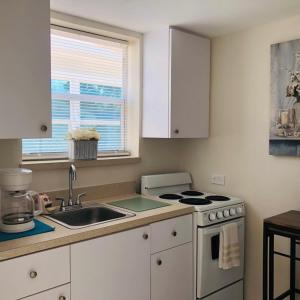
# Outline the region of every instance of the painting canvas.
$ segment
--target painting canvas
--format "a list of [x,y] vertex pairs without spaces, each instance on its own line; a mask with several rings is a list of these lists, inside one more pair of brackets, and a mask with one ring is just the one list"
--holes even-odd
[[276,44],[271,46],[271,115],[270,128],[269,151],[271,155],[300,156],[300,39]]

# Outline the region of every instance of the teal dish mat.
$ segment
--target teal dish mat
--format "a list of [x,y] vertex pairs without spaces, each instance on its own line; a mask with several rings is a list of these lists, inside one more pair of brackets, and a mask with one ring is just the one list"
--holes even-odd
[[56,229],[38,220],[34,220],[35,224],[35,227],[31,230],[29,230],[24,232],[16,233],[8,233],[0,232],[0,242],[17,239],[20,238],[31,236],[48,232],[54,231]]

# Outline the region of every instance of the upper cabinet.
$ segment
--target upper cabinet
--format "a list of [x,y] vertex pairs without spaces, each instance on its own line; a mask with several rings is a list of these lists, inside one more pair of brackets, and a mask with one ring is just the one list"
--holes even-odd
[[0,37],[1,41],[0,54],[0,139],[21,138],[34,138],[47,137],[51,136],[51,112],[50,79],[50,7],[49,0],[11,0],[7,1],[0,1]]
[[209,131],[209,102],[210,68],[210,40],[175,28],[166,28],[162,30],[145,34],[144,39],[144,80],[143,129],[143,137],[154,138],[203,138],[208,137]]

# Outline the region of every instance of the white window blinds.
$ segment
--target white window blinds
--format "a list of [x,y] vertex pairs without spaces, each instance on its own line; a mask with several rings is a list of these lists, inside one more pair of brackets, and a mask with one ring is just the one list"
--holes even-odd
[[127,83],[128,67],[127,63],[128,55],[127,42],[79,32],[56,28],[51,29],[51,80],[52,102],[52,138],[40,139],[22,139],[23,158],[66,157],[68,150],[67,132],[76,128],[96,128],[101,136],[98,146],[99,155],[123,155],[127,153],[127,132],[126,128],[127,110]]

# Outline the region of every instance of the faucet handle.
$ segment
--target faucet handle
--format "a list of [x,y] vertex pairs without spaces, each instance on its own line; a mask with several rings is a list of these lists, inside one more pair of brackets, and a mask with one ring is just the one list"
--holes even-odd
[[62,197],[56,197],[55,199],[59,201],[61,201],[60,206],[60,211],[64,211],[67,206],[66,203],[65,199]]
[[86,192],[82,192],[84,193],[81,193],[77,195],[77,199],[75,204],[81,206],[82,206],[81,197],[82,197],[86,196]]

